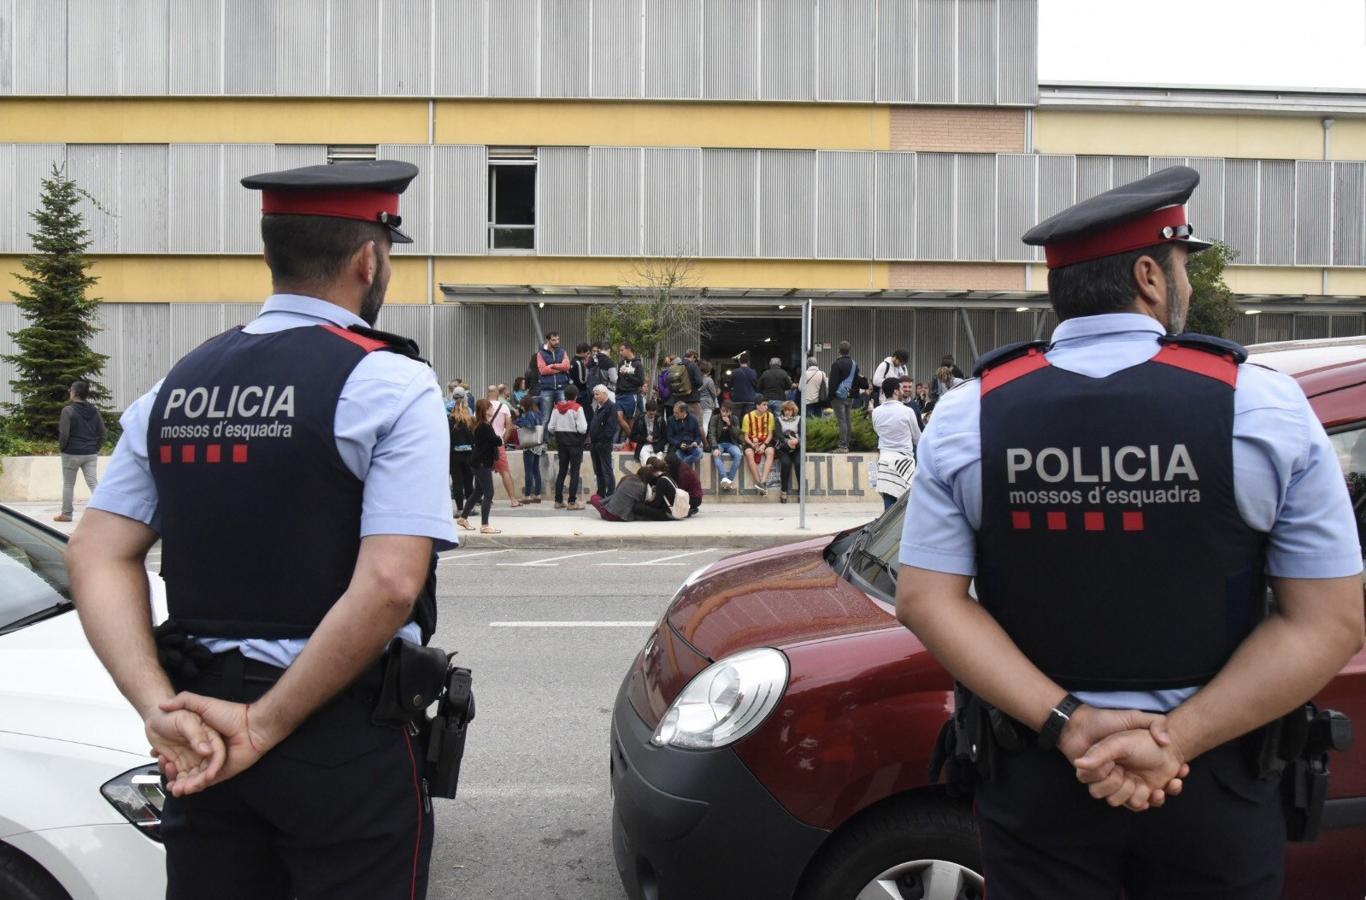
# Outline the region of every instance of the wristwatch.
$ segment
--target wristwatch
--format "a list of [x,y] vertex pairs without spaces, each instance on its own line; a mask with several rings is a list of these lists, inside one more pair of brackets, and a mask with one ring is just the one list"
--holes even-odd
[[1050,712],[1049,716],[1038,734],[1038,747],[1045,749],[1052,749],[1056,747],[1062,733],[1071,716],[1083,702],[1069,692]]

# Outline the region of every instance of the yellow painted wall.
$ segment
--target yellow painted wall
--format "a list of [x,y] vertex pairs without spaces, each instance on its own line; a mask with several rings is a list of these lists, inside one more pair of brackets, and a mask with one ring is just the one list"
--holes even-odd
[[1366,296],[1366,270],[1358,269],[1330,269],[1328,273],[1328,287],[1327,294],[1335,295]]
[[[620,286],[639,281],[633,273],[634,261],[627,259],[599,259],[556,257],[446,257],[435,260],[437,283],[476,285],[484,284],[558,286]],[[697,260],[693,266],[697,286],[723,288],[885,289],[888,285],[888,264],[855,261],[714,260]]]
[[[1323,133],[1319,118],[1301,118],[1249,115],[1182,114],[1166,112],[1037,110],[1035,117],[1034,145],[1039,152],[1073,154],[1203,156],[1249,158],[1322,159],[1323,155]],[[1334,128],[1334,143],[1341,123]]]
[[688,103],[507,100],[503,101],[438,101],[436,116],[436,143],[456,144],[585,146],[590,145],[832,149],[887,149],[890,145],[890,108],[883,105]]
[[1339,160],[1366,160],[1366,119],[1336,119],[1330,135],[1330,157]]
[[424,100],[391,99],[375,100],[243,98],[112,98],[100,99],[37,98],[0,100],[0,142],[106,143],[189,143],[212,142],[239,143],[304,143],[325,144],[426,143],[428,138],[428,103]]
[[1242,266],[1229,266],[1224,273],[1224,280],[1235,293],[1247,294],[1298,295],[1318,295],[1322,293],[1323,281],[1322,268],[1285,268]]

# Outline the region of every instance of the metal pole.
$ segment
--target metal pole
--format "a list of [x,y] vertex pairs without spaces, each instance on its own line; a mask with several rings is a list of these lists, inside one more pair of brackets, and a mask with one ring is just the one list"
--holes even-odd
[[530,302],[528,306],[530,313],[534,334],[534,346],[539,350],[543,338],[543,334],[540,323],[538,313],[538,306],[536,302]]
[[[806,470],[807,458],[807,412],[805,403],[803,398],[799,404],[799,444],[798,463],[799,499],[799,529],[806,529],[806,508],[807,486]],[[813,301],[808,299],[803,302],[802,331],[802,353],[806,357],[813,356],[813,320],[814,314]],[[800,359],[800,371],[804,374],[806,367],[805,358]],[[801,380],[799,376],[798,384],[800,389]]]

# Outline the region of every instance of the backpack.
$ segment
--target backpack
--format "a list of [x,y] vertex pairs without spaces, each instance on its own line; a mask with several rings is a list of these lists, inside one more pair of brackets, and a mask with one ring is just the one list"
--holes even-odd
[[667,379],[671,395],[688,396],[694,394],[694,387],[687,367],[683,362],[678,362],[669,367],[667,371]]
[[836,390],[836,396],[840,399],[849,399],[851,392],[856,386],[856,382],[858,378],[859,368],[857,361],[851,361],[851,366],[850,371],[846,377],[839,385]]
[[661,475],[659,481],[666,481],[673,489],[673,497],[672,504],[668,509],[672,519],[680,520],[688,518],[690,510],[690,496],[678,486],[671,476]]
[[820,384],[818,392],[818,402],[823,404],[829,401],[829,384],[828,379],[824,372],[819,372]]

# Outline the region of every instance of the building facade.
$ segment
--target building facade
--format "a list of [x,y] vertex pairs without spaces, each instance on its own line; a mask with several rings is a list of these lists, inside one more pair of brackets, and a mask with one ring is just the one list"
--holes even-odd
[[[795,319],[802,299],[817,302],[815,341],[823,364],[843,338],[870,364],[899,345],[911,350],[914,372],[924,378],[945,351],[965,362],[999,344],[1048,332],[1043,260],[1018,238],[1031,224],[1080,199],[1177,161],[1202,171],[1191,214],[1199,235],[1227,241],[1240,255],[1226,277],[1246,309],[1232,336],[1248,342],[1366,331],[1366,95],[1040,85],[1037,76],[1037,9],[1034,0],[0,0],[0,274],[18,271],[44,172],[61,165],[99,202],[85,207],[106,321],[99,348],[112,356],[106,379],[122,407],[196,343],[253,315],[270,288],[258,241],[259,195],[237,185],[242,175],[292,166],[370,158],[407,159],[423,172],[402,199],[404,223],[417,243],[396,249],[393,280],[381,327],[415,336],[443,378],[507,382],[524,369],[539,330],[558,328],[569,344],[585,338],[588,309],[634,283],[641,258],[686,257],[721,320],[704,335],[677,336],[720,362],[742,349],[796,366],[802,353]],[[15,306],[0,303],[0,332],[18,327]]]

